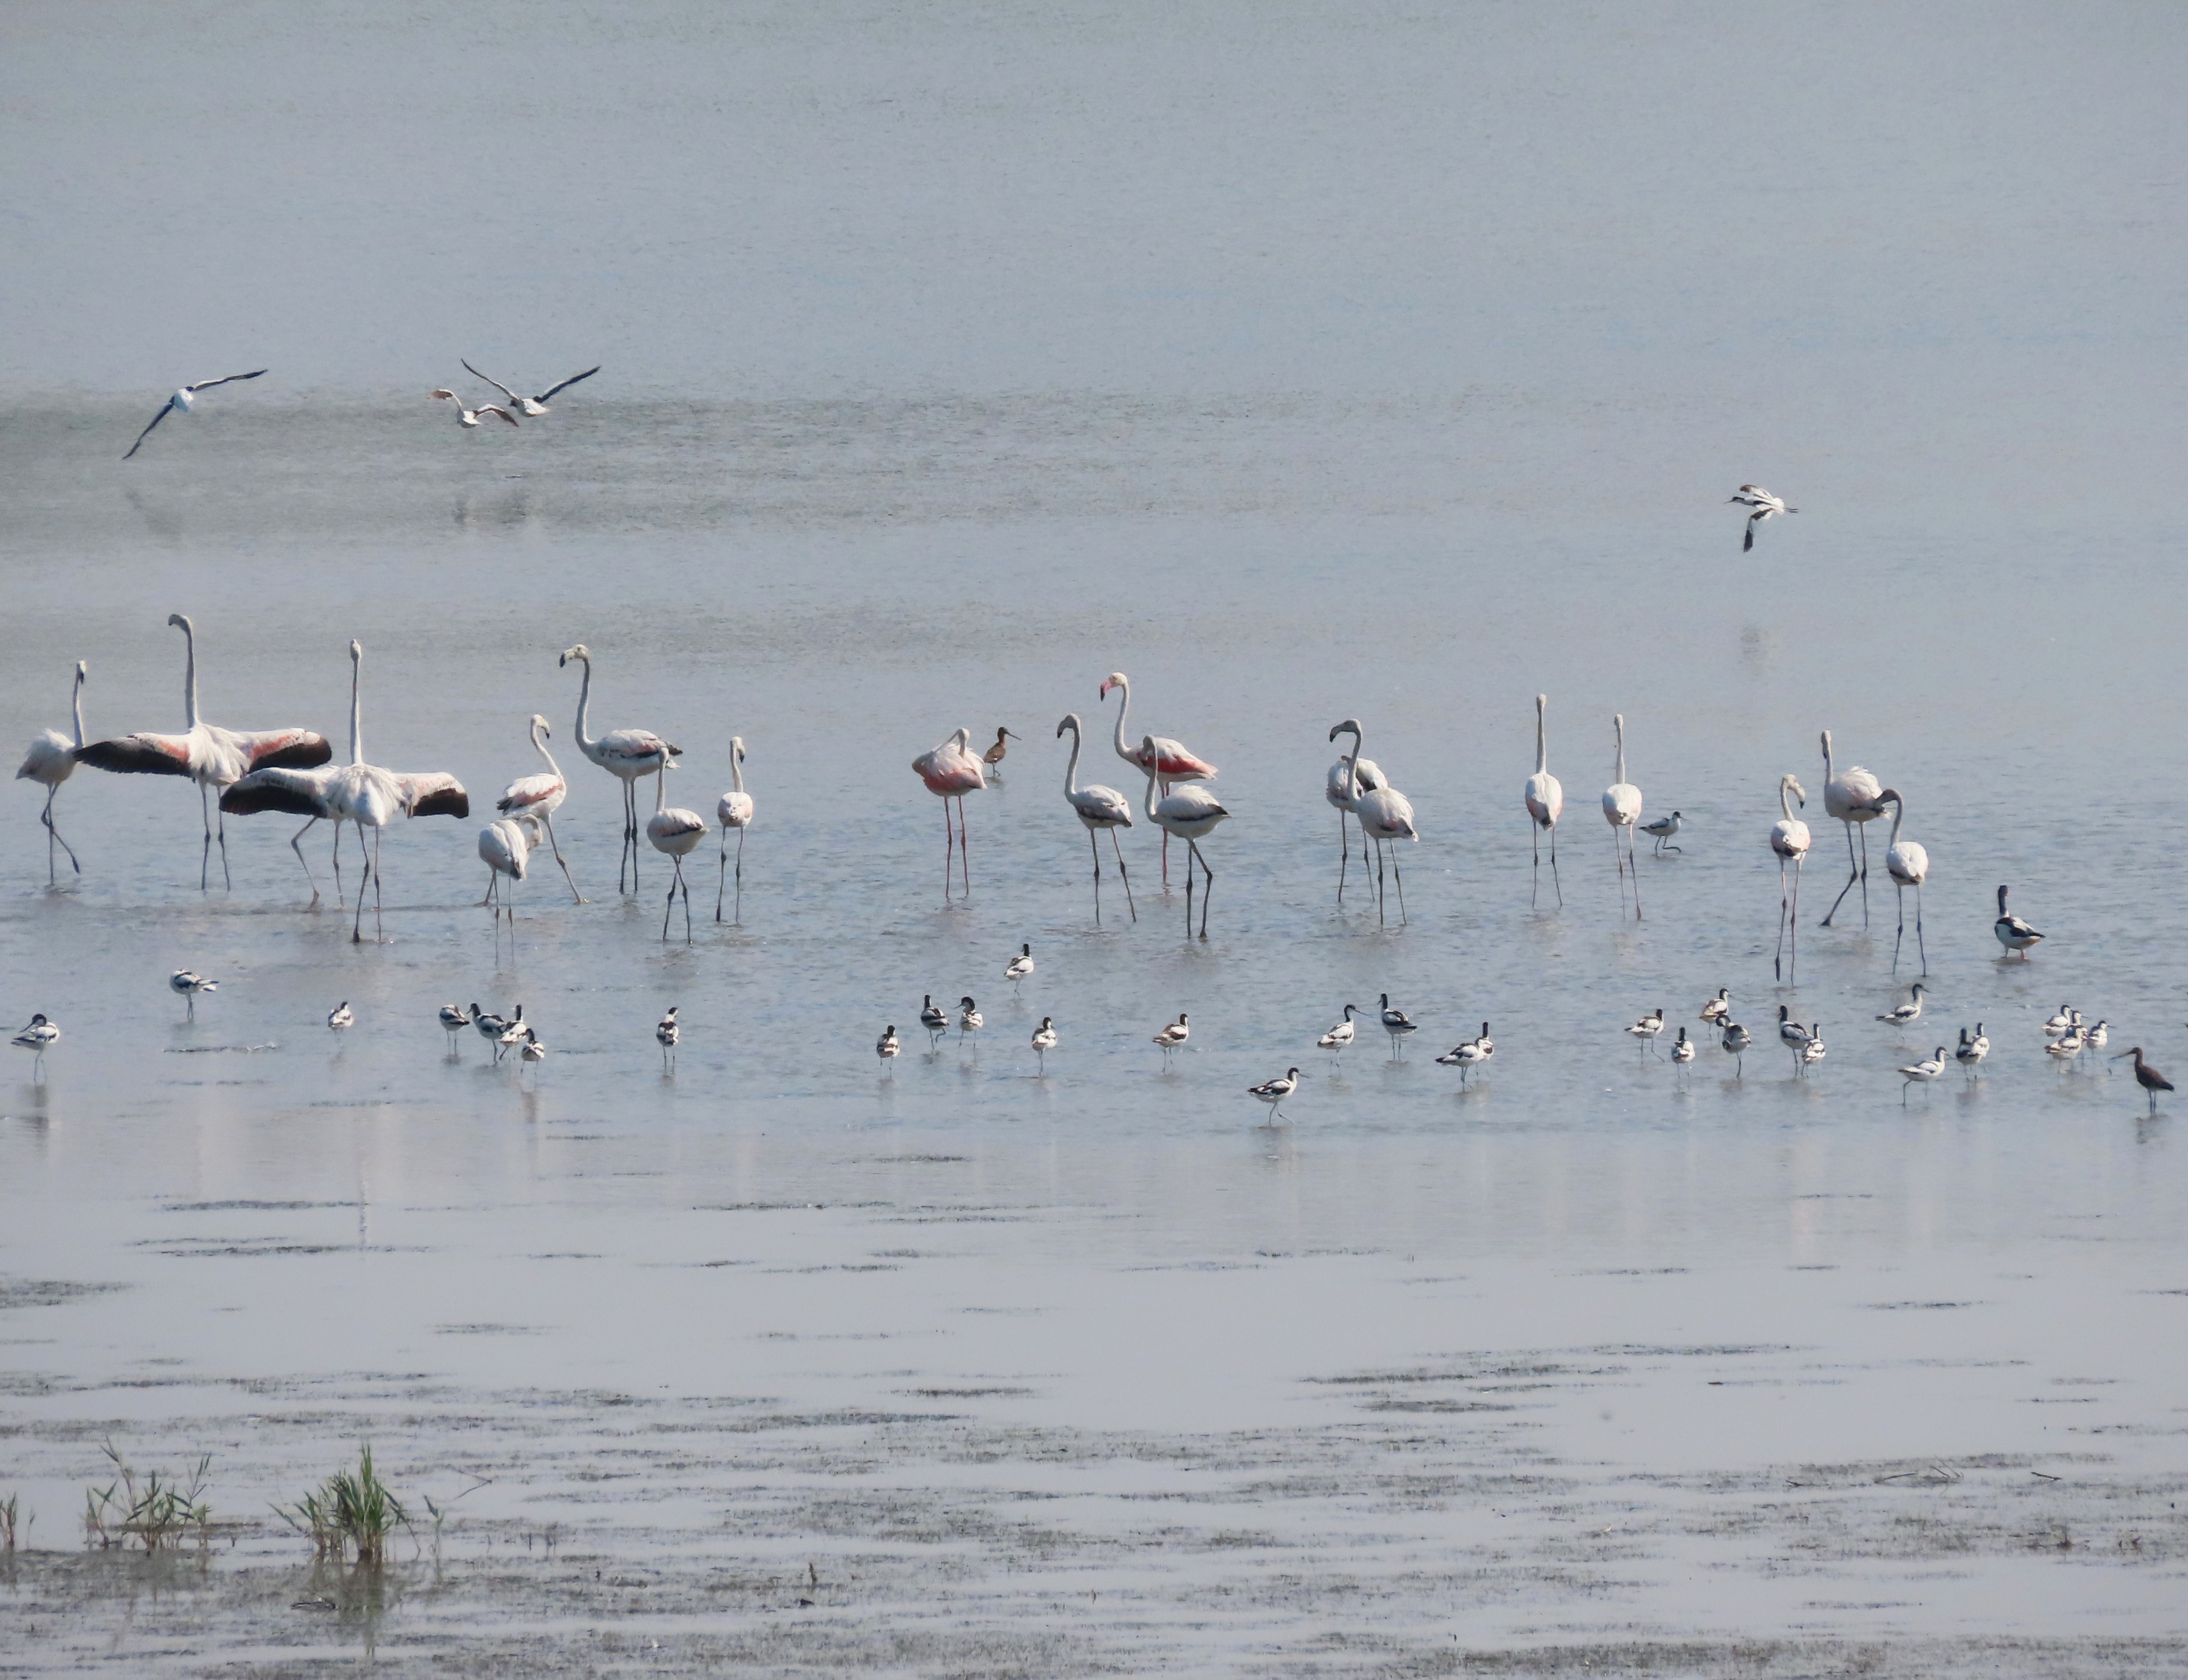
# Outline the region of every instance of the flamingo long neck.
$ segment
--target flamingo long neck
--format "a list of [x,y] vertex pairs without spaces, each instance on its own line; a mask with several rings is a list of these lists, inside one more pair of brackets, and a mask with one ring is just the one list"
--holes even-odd
[[1827,786],[1833,777],[1832,742],[1830,732],[1827,730],[1822,732],[1821,743],[1825,768],[1825,780]]
[[664,775],[657,775],[657,803],[655,815],[659,815],[666,810],[665,801],[666,779]]
[[550,770],[558,779],[561,779],[559,769],[546,745],[544,736],[540,724],[535,721],[531,729],[532,739],[536,749],[540,753]]
[[1349,798],[1356,801],[1367,791],[1360,780],[1358,770],[1359,762],[1364,755],[1364,739],[1362,732],[1356,729],[1350,731],[1354,740],[1354,746],[1346,760],[1348,767],[1347,794]]
[[1616,766],[1615,781],[1622,786],[1627,781],[1623,752],[1623,729],[1622,714],[1615,718],[1615,726],[1616,740]]
[[1077,793],[1075,774],[1080,758],[1081,746],[1080,729],[1075,725],[1072,727],[1073,745],[1067,766],[1065,790],[1068,800],[1074,800]]
[[1156,784],[1154,776],[1150,773],[1148,777],[1144,804],[1145,813],[1150,821],[1159,823],[1156,809]]
[[1793,812],[1791,803],[1791,790],[1789,783],[1781,782],[1781,812],[1785,820],[1789,823],[1793,820]]
[[582,752],[589,756],[595,742],[587,736],[587,723],[589,713],[589,686],[592,669],[589,657],[582,659],[584,670],[575,725],[575,739]]
[[1114,749],[1119,758],[1136,764],[1139,761],[1134,752],[1126,744],[1126,720],[1130,701],[1128,682],[1120,679],[1117,685],[1120,696],[1120,706],[1116,719],[1114,742]]
[[741,794],[745,791],[742,772],[742,751],[741,744],[733,741],[731,752],[732,777],[733,790]]
[[1537,759],[1536,774],[1539,775],[1547,774],[1546,749],[1546,731],[1544,709],[1542,701],[1538,698],[1537,713]]
[[1887,849],[1898,846],[1903,811],[1903,803],[1895,798],[1893,803],[1894,813]]
[[82,699],[82,692],[85,679],[84,673],[80,667],[75,678],[72,701],[76,747],[80,749],[86,744]]
[[362,764],[361,734],[361,651],[352,651],[352,688],[350,713],[350,729],[349,748],[351,765]]
[[185,685],[186,729],[195,730],[199,725],[199,706],[197,678],[195,670],[194,629],[189,620],[184,617],[180,626],[186,638],[186,681]]

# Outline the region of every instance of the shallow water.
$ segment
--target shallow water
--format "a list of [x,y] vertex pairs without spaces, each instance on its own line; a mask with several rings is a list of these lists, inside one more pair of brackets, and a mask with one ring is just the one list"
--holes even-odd
[[[2178,321],[2137,276],[2162,271],[2179,228],[2104,165],[2178,125],[2144,81],[2179,47],[2170,15],[1987,35],[1979,84],[1940,76],[1957,43],[1890,34],[1886,14],[1795,38],[1809,54],[1760,111],[1683,60],[1714,25],[1785,26],[1700,11],[1661,42],[1587,36],[1570,59],[1525,14],[1276,17],[1248,31],[1128,14],[562,19],[604,78],[582,118],[549,108],[534,152],[403,140],[448,77],[488,63],[525,86],[576,76],[579,47],[501,34],[494,13],[387,16],[329,43],[242,12],[144,48],[131,75],[307,65],[379,192],[261,183],[285,214],[350,220],[360,272],[336,278],[323,245],[281,241],[247,270],[217,250],[139,281],[54,253],[37,273],[0,414],[0,733],[64,723],[72,660],[93,736],[179,725],[181,641],[166,616],[194,613],[206,715],[343,740],[347,641],[364,646],[367,756],[456,773],[482,813],[538,709],[574,785],[558,826],[584,906],[549,864],[524,882],[513,943],[477,907],[480,820],[420,820],[386,838],[384,943],[307,908],[282,818],[230,825],[233,890],[197,891],[200,831],[190,789],[82,771],[60,793],[84,873],[49,893],[33,793],[20,785],[0,903],[0,996],[67,1034],[0,1088],[0,1494],[37,1517],[0,1595],[0,1672],[2179,1672],[2187,1252],[2180,1123],[2107,1063],[2061,1070],[2041,1052],[2061,998],[2180,1063],[2183,960],[2169,936],[2182,739],[2176,517],[2152,440],[2178,434],[2179,397],[2149,374]],[[1222,767],[1210,939],[1185,938],[1144,824],[1127,844],[1138,919],[1093,922],[1082,833],[1059,798],[1068,709],[1090,732],[1080,775],[1136,792],[1108,747],[1102,677],[1134,678],[1134,728],[1174,734]],[[578,640],[595,654],[595,727],[646,724],[685,747],[669,795],[710,815],[740,734],[757,803],[741,927],[714,922],[710,848],[693,858],[694,944],[660,939],[663,861],[614,892],[615,791],[571,744],[575,674],[555,657]],[[1931,998],[1918,1029],[1877,1023],[1920,970],[1871,837],[1868,929],[1814,924],[1847,877],[1817,730],[1904,793],[1933,864],[1923,927]],[[369,1584],[318,1571],[270,1511],[366,1440],[398,1492],[451,1514]],[[657,84],[695,154],[770,135],[779,219],[745,226],[767,276],[696,335],[702,280],[658,259],[680,227],[739,225],[765,172],[667,177],[634,89]],[[1339,718],[1413,800],[1405,922],[1334,899],[1334,815],[1319,797]],[[110,1438],[134,1464],[213,1459],[211,1553],[148,1562],[75,1548]],[[507,436],[465,434],[425,401],[505,279],[490,350],[557,365],[574,341],[612,363],[554,414]],[[84,191],[117,215],[164,183],[176,217],[131,236],[148,258],[216,191],[195,165],[272,139],[308,161],[328,141],[297,112],[211,100],[172,152]],[[948,904],[910,758],[959,725],[1021,736],[997,787],[969,801],[973,893]],[[590,182],[563,271],[511,267],[471,235],[432,284],[408,210],[478,194],[491,230],[550,222],[580,157]],[[165,426],[125,475],[138,369],[260,341],[287,380]],[[1626,718],[1630,778],[1688,823],[1679,855],[1638,859],[1643,917],[1623,916],[1597,797]],[[1779,882],[1764,837],[1779,776],[1801,775],[1814,832],[1796,988],[1772,984]],[[1708,1042],[1686,1074],[1618,1029],[1723,986],[1760,1042],[1737,1064]],[[1530,905],[1531,696],[1549,693],[1563,900]],[[536,1072],[441,1034],[442,1002],[520,1003],[551,1048]],[[14,24],[20,63],[54,87],[112,56],[59,8]],[[1387,993],[1424,1024],[1401,1060],[1373,1025],[1334,1068],[1311,1047],[1345,1004]],[[1981,1078],[1904,1094],[1893,1069],[1981,1020],[1997,1046]],[[1760,476],[1802,505],[1752,555],[1719,498]],[[48,93],[5,118],[19,169],[83,115]],[[1825,1033],[1828,1060],[1795,1080],[1768,1029],[1779,1001]],[[922,995],[978,995],[990,1024],[928,1051]],[[2052,936],[2026,964],[2000,959],[1994,888]],[[1487,1018],[1497,1056],[1464,1086],[1431,1058]],[[1243,1088],[1297,1063],[1284,1125]],[[1071,231],[1142,205],[1142,245]],[[839,285],[782,255],[797,228],[829,251]],[[1181,1010],[1192,1047],[1165,1069],[1149,1034]],[[1445,166],[1467,136],[1508,160],[1483,178]],[[82,210],[29,193],[14,214],[72,230]],[[1647,59],[1666,112],[1637,110],[1623,66]],[[1923,191],[1950,183],[1966,220],[1923,224]],[[686,1039],[672,1073],[650,1034],[678,1005]],[[164,978],[216,976],[192,1024]],[[1062,1046],[1038,1078],[1027,1037],[1045,1014]]]

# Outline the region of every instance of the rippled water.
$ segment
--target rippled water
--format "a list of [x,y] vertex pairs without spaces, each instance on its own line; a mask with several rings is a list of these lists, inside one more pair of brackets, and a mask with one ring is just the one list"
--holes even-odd
[[[74,659],[93,736],[180,724],[181,641],[166,614],[195,615],[206,715],[240,727],[305,724],[341,743],[348,641],[363,641],[367,756],[401,770],[449,770],[482,814],[546,713],[574,788],[558,830],[592,903],[573,906],[551,864],[522,888],[513,948],[478,906],[471,822],[422,820],[389,832],[385,944],[308,895],[279,816],[229,826],[233,888],[200,894],[197,798],[183,784],[80,772],[57,805],[85,872],[49,893],[29,785],[10,794],[0,996],[67,1036],[0,1089],[0,1498],[20,1493],[33,1547],[4,1578],[11,1671],[290,1672],[369,1649],[401,1671],[2172,1672],[2179,1664],[2183,1166],[2176,1120],[2107,1063],[2061,1070],[2041,1052],[2062,999],[2112,1021],[2112,1046],[2185,1061],[2170,838],[2183,818],[2176,516],[2155,464],[2179,397],[2151,376],[2179,327],[2141,277],[2176,251],[2168,189],[2101,166],[2134,124],[2178,125],[2144,82],[2180,43],[2170,18],[1985,31],[1987,77],[1925,84],[1937,108],[1900,96],[1951,54],[1879,12],[1811,54],[1759,111],[1740,66],[1678,64],[1713,14],[1660,41],[1592,19],[1577,56],[1525,15],[565,17],[555,45],[498,14],[404,14],[323,39],[240,13],[114,68],[124,83],[225,54],[240,69],[296,70],[358,125],[377,194],[310,185],[333,142],[298,111],[221,98],[176,118],[174,148],[91,193],[119,212],[164,183],[170,219],[130,236],[160,259],[228,189],[204,161],[279,139],[302,173],[259,182],[305,228],[346,229],[360,272],[337,279],[324,240],[239,262],[193,239],[202,272],[156,264],[121,296],[77,268],[87,211],[31,182],[18,209],[59,246],[0,242],[0,262],[42,280],[0,416],[0,729],[63,725]],[[1136,727],[1181,737],[1222,768],[1210,939],[1188,940],[1145,824],[1127,837],[1138,920],[1091,918],[1084,835],[1060,799],[1066,711],[1086,720],[1083,779],[1136,792],[1108,748],[1101,679],[1127,671]],[[662,860],[614,892],[616,791],[571,740],[577,684],[555,657],[595,655],[595,728],[642,725],[686,749],[670,793],[710,815],[741,735],[758,818],[745,848],[744,922],[714,922],[711,843],[692,859],[696,942],[661,940]],[[1844,838],[1822,814],[1819,730],[1904,793],[1927,848],[1929,996],[1907,1032],[1874,1020],[1919,973],[1873,837],[1869,922],[1816,921],[1845,878]],[[454,1514],[371,1589],[307,1567],[271,1514],[364,1439],[398,1490]],[[213,1459],[216,1553],[171,1570],[70,1550],[110,1437],[140,1464]],[[1335,900],[1328,725],[1347,715],[1411,798],[1404,926]],[[488,348],[553,371],[574,352],[611,369],[515,434],[463,433],[422,397]],[[958,724],[1016,730],[1001,784],[969,801],[973,892],[945,902],[937,809],[907,768]],[[431,124],[446,77],[485,66],[552,92],[596,65],[602,91],[489,145]],[[54,88],[113,52],[32,8],[13,26],[42,92],[7,121],[26,178],[55,133],[86,133]],[[185,341],[287,368],[116,459]],[[1630,775],[1686,849],[1638,861],[1643,917],[1626,918],[1596,803],[1625,716]],[[1777,777],[1802,776],[1817,846],[1803,889],[1799,987],[1771,978]],[[1649,1008],[1694,1026],[1721,984],[1760,1042],[1688,1074],[1618,1030]],[[1532,695],[1549,694],[1564,905],[1530,905]],[[520,1003],[551,1048],[536,1072],[493,1066],[467,1034],[452,1057],[442,1002]],[[1345,1004],[1388,994],[1424,1024],[1401,1061],[1371,1023],[1340,1069],[1312,1050]],[[1903,1103],[1894,1069],[1983,1022],[1991,1062]],[[1761,476],[1804,510],[1741,553],[1723,496]],[[1830,1058],[1797,1080],[1768,1029],[1780,1002],[1821,1023]],[[668,260],[680,230],[752,248],[749,285]],[[990,1023],[928,1051],[920,998],[978,997]],[[506,262],[568,190],[573,260]],[[1463,1089],[1432,1057],[1486,1018],[1498,1049]],[[2051,936],[2025,966],[1990,935],[1993,896]],[[477,194],[486,236],[404,230]],[[1286,1125],[1243,1088],[1297,1063]],[[166,976],[185,964],[218,978],[186,1021]],[[703,168],[704,143],[773,148],[749,169]],[[1166,1069],[1149,1036],[1187,1012],[1193,1047]],[[665,1070],[651,1025],[678,1005],[685,1039]],[[1026,1038],[1044,1015],[1062,1038],[1044,1078]],[[908,1050],[893,1068],[870,1047],[885,1022]]]

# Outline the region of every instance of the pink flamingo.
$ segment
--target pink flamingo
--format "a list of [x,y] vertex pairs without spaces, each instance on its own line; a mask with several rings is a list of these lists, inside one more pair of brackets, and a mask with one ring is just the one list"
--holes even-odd
[[[965,892],[969,896],[969,862],[965,848],[963,794],[984,789],[986,783],[981,758],[969,749],[970,730],[961,727],[942,744],[913,759],[911,766],[930,792],[945,800],[945,900],[950,897],[949,866],[952,845],[959,850]],[[954,797],[958,802],[957,829],[953,836],[950,830],[948,801]]]
[[[1126,724],[1130,702],[1129,681],[1122,672],[1114,672],[1102,683],[1097,697],[1102,700],[1114,687],[1122,692],[1113,746],[1117,755],[1141,772],[1153,778],[1165,796],[1174,784],[1215,779],[1219,773],[1215,766],[1195,755],[1176,739],[1148,735],[1137,747],[1127,745]],[[1163,881],[1167,888],[1167,846],[1170,832],[1165,828],[1162,854]]]

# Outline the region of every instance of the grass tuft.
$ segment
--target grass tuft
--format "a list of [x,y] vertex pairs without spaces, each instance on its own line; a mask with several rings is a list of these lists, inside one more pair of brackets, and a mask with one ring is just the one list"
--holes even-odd
[[201,1497],[208,1484],[211,1454],[202,1456],[187,1480],[172,1480],[156,1470],[141,1473],[127,1463],[110,1440],[101,1448],[114,1467],[116,1479],[104,1488],[87,1488],[85,1519],[87,1542],[104,1548],[126,1546],[133,1536],[149,1553],[177,1548],[185,1533],[195,1529],[201,1550],[209,1538],[210,1506]]
[[383,1562],[386,1542],[395,1528],[410,1526],[407,1510],[376,1475],[369,1446],[362,1446],[358,1470],[339,1469],[319,1489],[306,1494],[294,1508],[274,1509],[291,1527],[312,1539],[317,1557],[343,1562],[353,1553],[358,1564],[377,1567]]

